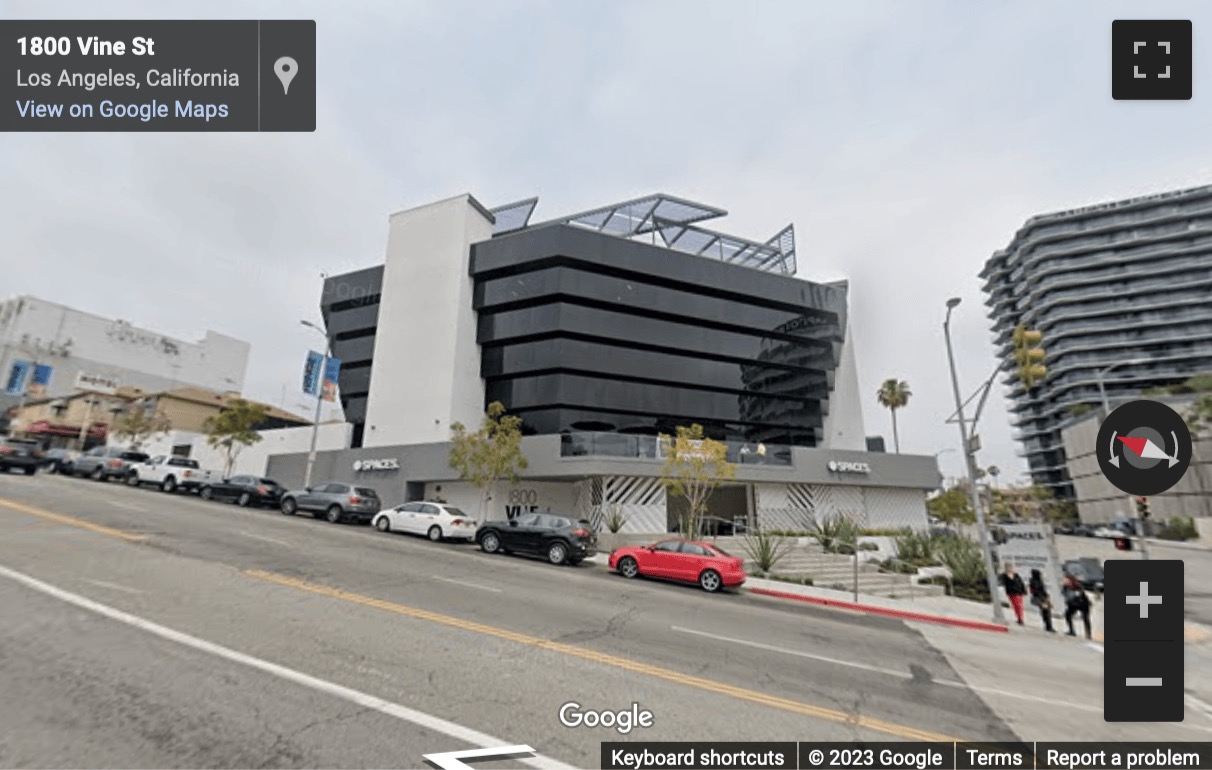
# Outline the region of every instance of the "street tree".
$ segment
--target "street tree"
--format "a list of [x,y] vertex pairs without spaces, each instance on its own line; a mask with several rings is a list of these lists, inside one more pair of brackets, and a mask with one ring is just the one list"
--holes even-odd
[[895,452],[899,454],[899,436],[896,411],[906,406],[912,394],[907,382],[893,378],[889,378],[882,383],[877,393],[877,399],[879,404],[889,409],[891,413]]
[[727,446],[722,442],[704,437],[703,426],[696,424],[689,427],[678,426],[676,438],[663,434],[659,439],[666,455],[661,481],[669,494],[685,499],[686,507],[679,517],[680,532],[687,537],[696,536],[701,521],[706,512],[708,500],[713,491],[725,482],[735,478],[736,465],[727,461]]
[[497,482],[504,479],[516,484],[520,472],[529,466],[521,447],[521,418],[505,414],[505,406],[500,402],[492,402],[488,407],[480,428],[471,432],[461,421],[451,425],[452,436],[448,462],[461,478],[476,485],[480,492],[480,519],[484,520],[488,501]]
[[230,476],[235,461],[240,451],[245,447],[260,442],[263,438],[255,428],[265,422],[269,413],[269,406],[237,398],[230,401],[218,414],[206,419],[202,427],[207,433],[207,442],[210,447],[220,449],[224,454],[224,476]]
[[975,524],[975,514],[972,508],[970,494],[967,488],[963,486],[955,486],[927,500],[927,510],[929,514],[948,525],[965,524]]
[[132,451],[139,451],[149,440],[166,433],[172,428],[170,420],[156,411],[153,403],[140,400],[128,403],[117,416],[112,425],[111,431],[116,438],[126,441]]

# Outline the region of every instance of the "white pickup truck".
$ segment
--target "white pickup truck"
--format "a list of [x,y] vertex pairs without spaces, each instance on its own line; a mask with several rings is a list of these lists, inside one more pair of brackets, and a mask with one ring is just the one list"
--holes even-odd
[[180,489],[193,492],[206,485],[222,479],[220,472],[201,469],[197,461],[192,459],[173,456],[155,456],[141,464],[132,465],[127,481],[130,486],[156,485],[164,492],[172,493]]

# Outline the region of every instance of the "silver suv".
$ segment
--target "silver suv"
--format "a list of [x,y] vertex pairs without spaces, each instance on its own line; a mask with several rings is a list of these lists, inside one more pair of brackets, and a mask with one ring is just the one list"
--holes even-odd
[[80,477],[86,476],[98,481],[107,481],[112,478],[126,479],[131,471],[132,465],[146,462],[149,456],[145,453],[127,450],[116,447],[97,447],[74,459],[72,470],[72,475]]
[[331,523],[339,523],[349,518],[363,524],[369,523],[381,507],[381,502],[374,489],[335,482],[327,482],[300,490],[289,491],[283,494],[280,505],[282,513],[286,515],[293,515],[298,512],[308,512],[317,518],[322,516]]

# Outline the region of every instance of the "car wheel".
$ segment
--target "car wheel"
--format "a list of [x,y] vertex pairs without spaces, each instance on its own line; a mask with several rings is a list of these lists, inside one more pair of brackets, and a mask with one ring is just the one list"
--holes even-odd
[[24,471],[25,475],[30,476],[34,476],[37,470],[36,466],[27,467]]
[[280,505],[280,510],[284,515],[293,516],[297,510],[297,505],[294,499],[289,497],[287,498],[283,498]]
[[704,571],[699,577],[699,586],[708,592],[718,592],[722,587],[722,580],[718,572],[709,569]]
[[617,564],[617,570],[619,574],[626,578],[631,579],[638,577],[639,573],[638,564],[634,558],[630,557],[625,557]]
[[247,492],[242,492],[237,499],[237,504],[242,507],[246,507],[250,504],[251,500],[251,495]]
[[490,532],[482,536],[480,544],[483,551],[490,554],[494,554],[502,550],[499,536],[494,533]]
[[136,487],[140,486],[140,482],[137,474],[132,474],[127,477],[126,481],[127,485],[132,487]]
[[376,528],[381,532],[385,533],[390,531],[390,522],[387,516],[381,516],[375,523]]
[[434,525],[428,530],[427,535],[428,539],[433,542],[439,542],[442,538],[442,532],[440,526]]
[[176,490],[177,484],[174,476],[169,476],[161,483],[161,490],[166,493],[172,493]]
[[333,505],[329,506],[325,513],[325,518],[329,523],[336,524],[340,523],[343,517],[343,513],[340,505]]
[[90,475],[90,478],[95,481],[100,481],[104,480],[103,474],[102,470],[98,467],[93,470]]
[[213,496],[213,490],[208,486],[203,486],[199,491],[199,497],[204,500],[211,500]]
[[565,564],[568,556],[568,550],[566,545],[561,542],[555,542],[550,545],[547,551],[547,555],[549,562],[555,565]]

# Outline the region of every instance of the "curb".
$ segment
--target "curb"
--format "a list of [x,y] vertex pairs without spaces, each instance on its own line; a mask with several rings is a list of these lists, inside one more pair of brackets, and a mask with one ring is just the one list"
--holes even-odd
[[998,633],[1009,633],[1009,627],[991,622],[972,620],[905,610],[841,600],[830,599],[755,587],[745,588],[748,593],[840,609],[890,617],[903,620],[931,623],[967,629]]

